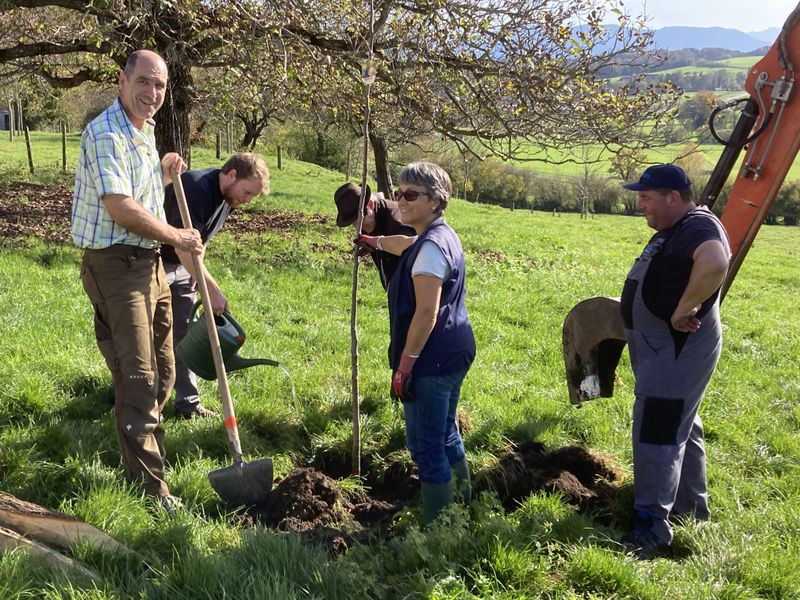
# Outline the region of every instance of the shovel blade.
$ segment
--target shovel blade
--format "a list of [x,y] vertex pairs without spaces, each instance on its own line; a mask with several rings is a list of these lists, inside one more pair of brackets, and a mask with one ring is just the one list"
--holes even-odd
[[271,490],[273,482],[273,463],[271,457],[255,461],[236,463],[228,467],[216,470],[208,473],[209,482],[219,497],[231,507],[253,505],[265,502]]

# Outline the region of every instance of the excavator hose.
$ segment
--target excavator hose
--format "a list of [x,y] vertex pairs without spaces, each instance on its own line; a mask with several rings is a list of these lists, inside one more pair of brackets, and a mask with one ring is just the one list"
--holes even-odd
[[742,147],[758,138],[766,129],[771,121],[772,113],[768,113],[758,130],[749,137],[742,140],[726,140],[720,137],[715,129],[714,122],[717,115],[721,112],[739,104],[748,102],[750,100],[749,96],[738,99],[731,103],[716,107],[710,114],[708,123],[710,131],[713,137],[721,144],[728,147]]

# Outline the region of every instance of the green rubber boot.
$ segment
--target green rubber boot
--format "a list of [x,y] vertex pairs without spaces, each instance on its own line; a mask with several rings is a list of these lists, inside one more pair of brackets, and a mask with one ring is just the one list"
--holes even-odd
[[428,525],[434,521],[442,510],[453,501],[453,492],[451,482],[435,484],[421,482],[421,489],[424,525]]
[[455,475],[456,497],[467,506],[471,505],[472,495],[472,490],[470,474],[468,463],[466,457],[451,467]]

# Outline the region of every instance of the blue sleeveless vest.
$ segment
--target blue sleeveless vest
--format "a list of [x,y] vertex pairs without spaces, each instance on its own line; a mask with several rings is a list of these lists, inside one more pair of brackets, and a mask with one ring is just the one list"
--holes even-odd
[[443,282],[440,304],[435,325],[413,368],[413,375],[417,377],[448,374],[467,369],[474,359],[476,352],[475,340],[465,307],[465,264],[462,246],[456,233],[439,217],[429,227],[404,253],[396,271],[389,283],[388,292],[391,336],[389,351],[390,366],[394,371],[399,364],[410,324],[416,308],[416,301],[411,272],[414,263],[425,240],[433,241],[442,251],[451,269],[449,279]]

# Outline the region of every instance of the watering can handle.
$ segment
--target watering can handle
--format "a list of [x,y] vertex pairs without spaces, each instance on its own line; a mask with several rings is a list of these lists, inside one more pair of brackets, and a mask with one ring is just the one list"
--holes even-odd
[[[244,332],[240,324],[235,320],[230,312],[227,309],[222,312],[222,317],[234,326],[240,335],[244,335]],[[188,321],[193,322],[199,319],[197,315],[200,308],[203,307],[205,313],[205,308],[202,300],[196,300],[191,309]]]
[[[217,374],[218,384],[224,416],[224,421],[233,458],[235,464],[243,464],[241,444],[229,386],[215,321],[206,282],[203,275],[202,259],[197,255],[191,254],[206,319],[206,325],[214,363]],[[173,187],[180,212],[184,228],[192,228],[192,223],[180,175],[175,170],[171,169]],[[199,303],[196,303],[192,310],[192,318],[199,307]]]
[[189,317],[189,322],[193,322],[198,319],[197,314],[199,309],[202,305],[202,300],[196,300],[191,309]]

